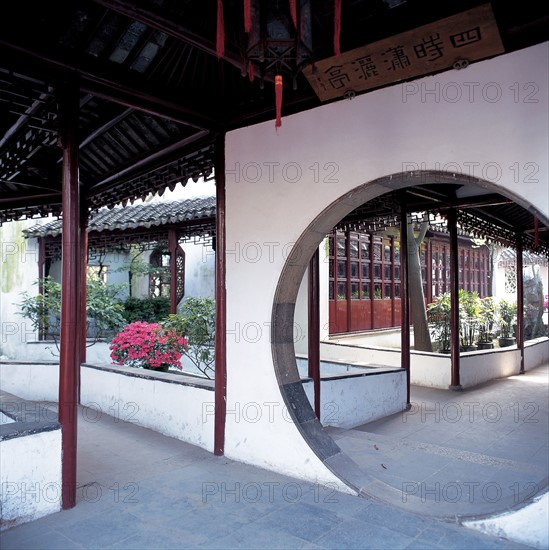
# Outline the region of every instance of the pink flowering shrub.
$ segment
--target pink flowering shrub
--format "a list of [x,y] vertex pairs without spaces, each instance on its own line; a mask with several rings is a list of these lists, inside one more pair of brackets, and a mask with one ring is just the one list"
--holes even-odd
[[114,363],[133,367],[153,369],[166,369],[171,366],[182,369],[180,361],[183,351],[189,347],[186,339],[177,335],[174,331],[163,328],[160,324],[143,322],[139,321],[131,323],[115,336],[110,342],[111,358]]

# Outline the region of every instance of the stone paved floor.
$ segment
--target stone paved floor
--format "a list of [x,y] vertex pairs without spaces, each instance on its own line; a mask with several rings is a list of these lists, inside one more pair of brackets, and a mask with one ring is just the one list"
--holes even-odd
[[351,430],[329,429],[339,446],[358,464],[371,475],[403,492],[402,507],[432,516],[479,516],[508,510],[526,504],[534,496],[547,490],[549,465],[549,364],[520,375],[491,382],[462,392],[454,392],[413,386],[411,393],[412,409]]
[[[398,549],[402,548],[491,549],[528,548],[523,545],[469,530],[463,526],[374,501],[342,494],[213,455],[201,449],[141,427],[123,422],[104,415],[95,423],[82,410],[79,419],[79,478],[78,503],[76,507],[0,533],[1,549],[116,548],[136,549],[143,548],[269,548]],[[477,420],[478,436],[474,427],[463,424],[461,430],[442,440],[451,428],[438,425],[435,416],[431,426],[410,413],[407,420],[393,418],[368,425],[350,434],[336,433],[340,444],[354,443],[355,459],[360,457],[357,441],[384,455],[381,475],[397,475],[396,465],[401,461],[399,472],[407,471],[403,479],[446,480],[447,464],[441,463],[438,470],[426,468],[417,446],[423,442],[476,453],[539,467],[547,448],[546,424],[536,423],[540,430],[534,434],[522,419],[532,411],[522,406],[536,401],[534,386],[544,384],[547,392],[547,372],[547,368],[535,370],[518,380],[494,382],[504,391],[497,397],[488,396],[503,407],[518,401],[512,385],[526,388],[527,401],[519,400],[519,427],[513,422],[500,429],[495,421],[485,426]],[[391,446],[399,438],[412,444],[405,452],[391,452],[386,438],[391,438]],[[432,397],[430,390],[415,388],[412,401],[419,403]],[[482,400],[487,386],[458,396],[472,400]],[[520,447],[527,438],[534,438],[540,444],[529,455]],[[547,421],[547,403],[546,399],[535,414]],[[445,403],[458,400],[457,395],[444,392]],[[489,469],[481,478],[488,481],[492,473]],[[502,432],[500,437],[491,437],[493,430]],[[455,464],[466,463],[462,454]]]

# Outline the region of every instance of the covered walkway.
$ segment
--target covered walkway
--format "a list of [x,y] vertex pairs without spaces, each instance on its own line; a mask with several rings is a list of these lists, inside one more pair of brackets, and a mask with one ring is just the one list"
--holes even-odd
[[[516,498],[518,507],[547,486],[548,442],[548,364],[518,377],[499,380],[460,394],[413,387],[412,400],[416,409],[352,430],[331,432],[338,444],[372,475],[400,490],[405,489],[399,506],[347,495],[213,455],[201,449],[111,416],[79,409],[78,487],[76,507],[1,533],[2,549],[75,548],[318,548],[527,548],[523,544],[479,533],[461,526],[455,515],[490,514]],[[455,501],[456,490],[462,490],[460,500]],[[463,418],[454,421],[460,408]]]

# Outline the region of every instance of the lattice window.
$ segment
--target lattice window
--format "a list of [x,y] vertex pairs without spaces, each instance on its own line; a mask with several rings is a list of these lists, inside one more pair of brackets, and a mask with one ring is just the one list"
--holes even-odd
[[505,293],[512,293],[516,292],[517,288],[516,268],[512,267],[505,267]]
[[[149,295],[152,297],[170,297],[171,275],[171,261],[169,251],[164,248],[157,248],[151,253],[149,261],[151,269],[149,283]],[[183,298],[185,291],[185,252],[178,246],[176,261],[176,299],[177,303]]]
[[149,295],[152,297],[170,297],[170,255],[168,251],[157,247],[151,254],[149,259],[151,270],[149,282]]
[[185,254],[183,250],[178,246],[176,261],[177,270],[176,283],[176,300],[178,304],[184,296],[185,292]]

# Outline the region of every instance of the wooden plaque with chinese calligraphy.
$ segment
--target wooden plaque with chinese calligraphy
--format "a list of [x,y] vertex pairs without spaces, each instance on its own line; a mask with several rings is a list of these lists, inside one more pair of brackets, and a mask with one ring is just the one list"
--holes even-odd
[[316,62],[314,73],[312,66],[307,67],[303,72],[321,101],[325,101],[341,97],[349,90],[358,92],[450,68],[459,60],[475,61],[505,52],[490,4],[486,4],[476,8],[362,47]]

